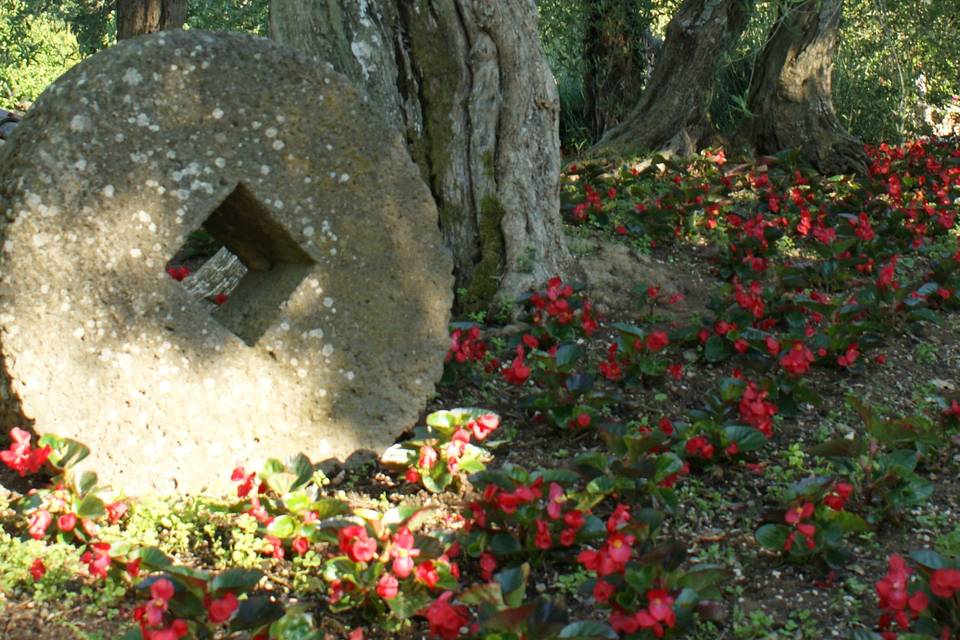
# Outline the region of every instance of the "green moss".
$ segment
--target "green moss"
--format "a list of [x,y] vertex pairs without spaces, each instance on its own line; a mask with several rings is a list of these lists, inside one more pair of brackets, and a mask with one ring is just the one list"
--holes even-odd
[[456,92],[461,83],[461,70],[457,60],[457,52],[454,45],[445,35],[454,31],[447,28],[458,20],[452,3],[439,3],[435,9],[428,0],[420,0],[412,7],[400,6],[407,28],[412,53],[420,72],[421,84],[419,90],[424,116],[423,136],[413,141],[413,156],[436,195],[440,190],[440,183],[450,164],[450,147],[454,135],[451,115],[455,106]]
[[447,228],[453,225],[461,224],[464,219],[464,213],[461,208],[448,203],[440,204],[439,211],[439,215],[441,228]]
[[505,241],[501,226],[505,211],[500,201],[492,194],[487,194],[481,201],[480,213],[478,222],[480,251],[481,258],[475,269],[466,293],[459,302],[462,312],[471,312],[488,308],[491,304],[498,290],[505,263]]
[[492,151],[488,151],[484,153],[482,159],[482,163],[488,178],[495,179],[495,164],[494,157]]

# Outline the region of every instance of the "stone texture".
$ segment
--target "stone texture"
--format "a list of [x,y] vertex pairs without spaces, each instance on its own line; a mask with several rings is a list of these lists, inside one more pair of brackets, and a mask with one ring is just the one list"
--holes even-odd
[[[41,433],[51,432],[83,440],[94,452],[87,465],[127,492],[224,489],[233,464],[256,465],[267,457],[283,457],[302,451],[317,461],[368,449],[378,453],[414,422],[441,373],[452,290],[451,259],[439,235],[436,206],[397,134],[390,131],[362,93],[321,63],[257,37],[194,31],[162,33],[126,41],[73,68],[44,93],[0,151],[0,346],[6,378],[6,410]],[[201,225],[223,242],[249,269],[224,306],[213,308],[166,275],[165,264]]]

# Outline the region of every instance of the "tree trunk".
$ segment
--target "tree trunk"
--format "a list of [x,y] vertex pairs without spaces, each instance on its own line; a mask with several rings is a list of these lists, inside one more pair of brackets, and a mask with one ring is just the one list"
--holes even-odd
[[749,94],[748,107],[752,114],[748,135],[760,152],[771,153],[787,148],[799,148],[816,168],[826,174],[849,172],[865,173],[867,162],[862,143],[844,130],[835,113],[832,101],[831,76],[843,0],[805,0],[781,13],[762,52]]
[[387,119],[405,134],[410,150],[438,204],[441,228],[454,257],[460,308],[483,308],[498,295],[506,300],[554,275],[570,276],[575,264],[565,245],[559,215],[559,110],[556,84],[545,61],[537,30],[537,15],[534,0],[427,0],[272,0],[270,21],[272,36],[280,42],[318,56],[361,85],[382,108]]
[[665,41],[655,63],[653,73],[638,103],[623,122],[607,132],[593,150],[596,154],[616,155],[664,149],[680,153],[692,153],[712,130],[708,111],[718,70],[726,53],[738,40],[747,23],[752,2],[745,0],[685,0],[668,25]]
[[182,28],[185,22],[186,6],[186,0],[117,0],[116,6],[117,36],[118,40],[125,39],[139,35],[165,30]]
[[610,128],[619,123],[640,97],[644,84],[649,77],[655,53],[654,44],[656,40],[649,28],[649,18],[644,13],[645,0],[587,0],[586,27],[584,37],[584,88],[586,104],[585,113],[592,138],[595,142]]

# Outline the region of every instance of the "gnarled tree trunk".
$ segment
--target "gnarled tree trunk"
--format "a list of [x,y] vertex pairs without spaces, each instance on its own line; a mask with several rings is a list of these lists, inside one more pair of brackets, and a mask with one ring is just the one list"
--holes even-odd
[[649,77],[659,44],[649,27],[649,16],[643,11],[647,0],[586,0],[586,26],[584,36],[584,72],[585,116],[593,141],[599,140],[606,131],[620,122],[637,102]]
[[557,274],[569,276],[575,265],[564,243],[559,214],[559,110],[556,86],[540,45],[534,0],[349,0],[273,0],[271,4],[271,34],[276,40],[331,62],[336,69],[364,87],[392,124],[405,135],[410,149],[439,206],[441,228],[454,256],[460,306],[480,309],[498,294],[506,299]]
[[598,154],[623,154],[641,151],[665,149],[681,153],[692,153],[712,130],[708,111],[718,70],[726,53],[739,39],[748,21],[751,0],[685,0],[668,25],[665,40],[656,60],[652,75],[637,104],[623,122],[607,132],[592,151]]
[[760,152],[771,153],[787,148],[799,148],[815,167],[823,173],[865,172],[867,162],[862,143],[844,130],[835,113],[832,101],[831,76],[843,0],[805,0],[800,4],[794,4],[781,13],[765,46],[749,94],[748,107],[753,115],[748,126],[748,135]]
[[117,36],[118,40],[163,30],[182,28],[185,22],[186,10],[186,0],[117,0],[116,6]]

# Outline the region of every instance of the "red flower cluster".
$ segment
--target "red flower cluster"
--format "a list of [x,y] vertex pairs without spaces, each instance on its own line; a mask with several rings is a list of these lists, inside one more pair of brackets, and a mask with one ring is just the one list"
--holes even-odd
[[10,435],[12,441],[8,449],[0,452],[0,459],[10,468],[18,472],[21,477],[38,472],[46,462],[52,450],[49,445],[39,448],[31,448],[31,434],[16,427],[11,430]]
[[801,342],[797,342],[780,358],[780,363],[787,372],[795,376],[800,376],[807,372],[815,359],[813,354],[807,346]]
[[615,631],[626,634],[632,634],[641,629],[650,629],[657,638],[663,637],[665,633],[665,627],[671,629],[676,625],[676,615],[673,608],[675,600],[668,591],[661,589],[653,589],[646,592],[648,607],[629,615],[620,610],[614,610],[609,619],[611,625]]
[[960,589],[960,569],[949,568],[936,570],[931,574],[930,581],[930,588],[932,593],[939,598],[946,599],[952,598]]
[[773,416],[777,413],[778,407],[773,403],[767,400],[768,394],[766,390],[760,391],[754,382],[750,382],[741,397],[739,404],[740,417],[748,424],[763,433],[768,439],[772,437]]
[[166,270],[169,276],[175,281],[182,282],[185,278],[189,276],[191,272],[188,267],[183,266],[178,267],[168,267]]
[[633,552],[632,547],[635,541],[635,536],[624,534],[621,530],[630,520],[629,508],[623,504],[619,504],[606,523],[608,535],[604,543],[599,550],[585,549],[579,553],[577,559],[585,568],[596,573],[599,577],[624,572]]
[[[878,606],[883,612],[878,625],[881,630],[887,630],[894,621],[904,630],[908,630],[910,626],[910,619],[916,619],[928,606],[928,599],[924,591],[917,591],[911,595],[907,592],[907,585],[912,569],[908,567],[901,556],[894,554],[889,557],[889,569],[887,575],[875,584],[878,597]],[[896,633],[884,633],[885,638],[896,639]]]
[[853,485],[845,482],[839,482],[831,493],[827,494],[823,499],[823,503],[829,508],[835,511],[842,511],[845,507],[854,489]]
[[694,456],[709,460],[713,457],[715,450],[714,446],[707,437],[701,435],[689,439],[685,445],[685,451],[690,456]]
[[444,640],[452,640],[459,637],[461,629],[469,623],[470,619],[469,611],[466,606],[449,604],[454,594],[448,591],[444,593],[436,600],[422,613],[428,620],[431,634]]
[[189,629],[187,622],[181,619],[175,619],[168,626],[164,626],[164,619],[168,610],[168,604],[175,594],[175,589],[173,583],[164,578],[154,581],[150,588],[151,599],[148,604],[138,607],[134,612],[134,619],[140,623],[141,634],[145,640],[177,640],[188,635]]
[[450,336],[450,346],[444,362],[454,361],[458,363],[473,362],[483,362],[487,354],[487,345],[481,338],[480,327],[474,326],[467,330],[455,329]]
[[516,385],[521,385],[525,383],[530,375],[531,369],[524,364],[525,353],[522,345],[518,345],[516,349],[516,356],[511,365],[503,370],[503,377],[508,383]]
[[338,540],[340,550],[348,556],[353,562],[369,562],[376,556],[377,548],[377,540],[369,537],[366,528],[361,525],[354,524],[344,527],[338,531]]
[[89,573],[93,576],[105,579],[112,562],[110,554],[111,544],[104,542],[97,542],[90,545],[90,549],[81,556],[81,562],[87,565]]
[[803,522],[813,516],[815,508],[812,502],[806,502],[788,510],[784,518],[786,523],[795,526],[797,532],[791,531],[784,542],[784,550],[789,552],[792,548],[796,539],[796,533],[799,533],[803,538],[808,549],[814,549],[816,546],[815,536],[816,532],[816,526],[809,522]]

